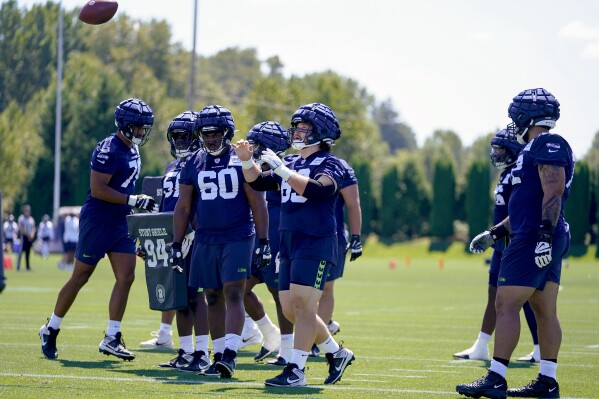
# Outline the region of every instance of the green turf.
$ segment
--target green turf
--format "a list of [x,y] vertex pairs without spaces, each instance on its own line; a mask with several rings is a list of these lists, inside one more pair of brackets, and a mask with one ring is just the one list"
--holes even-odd
[[[173,357],[173,353],[157,352],[137,349],[139,342],[150,338],[149,333],[159,326],[159,313],[149,310],[142,267],[138,267],[138,277],[133,288],[122,329],[128,348],[136,351],[137,357],[132,363],[99,354],[97,348],[107,324],[107,304],[113,278],[107,262],[103,261],[65,319],[58,339],[59,357],[57,361],[45,360],[40,351],[38,329],[52,312],[57,293],[70,273],[57,269],[55,256],[44,262],[37,254],[33,258],[34,272],[7,270],[8,287],[0,296],[0,398],[125,398],[129,399],[170,398],[198,394],[202,397],[229,398],[276,398],[285,395],[300,398],[458,398],[454,385],[471,381],[483,375],[488,364],[481,361],[455,361],[451,355],[470,346],[477,335],[486,298],[487,274],[483,256],[468,256],[463,253],[463,244],[452,246],[448,252],[427,253],[428,243],[386,247],[375,244],[365,248],[372,255],[347,264],[345,277],[336,284],[336,304],[335,319],[341,323],[341,332],[335,337],[355,352],[357,360],[347,370],[342,380],[333,386],[324,386],[323,381],[327,374],[324,358],[309,359],[307,375],[310,387],[289,389],[265,388],[262,382],[278,372],[270,366],[254,363],[252,357],[257,347],[241,350],[237,370],[232,380],[221,380],[156,368],[157,364]],[[559,307],[563,336],[558,373],[562,398],[598,398],[599,392],[599,263],[587,257],[570,261],[563,271]],[[508,384],[513,387],[523,385],[536,377],[538,365],[513,363],[508,373]],[[530,353],[532,346],[529,333],[524,322],[520,341],[513,358]],[[256,289],[274,320],[274,306],[263,286]]]

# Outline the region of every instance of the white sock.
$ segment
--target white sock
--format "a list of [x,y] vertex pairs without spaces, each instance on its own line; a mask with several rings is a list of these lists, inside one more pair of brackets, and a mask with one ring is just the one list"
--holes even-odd
[[192,334],[187,336],[181,336],[179,337],[180,347],[182,349],[187,353],[189,354],[194,352],[193,342],[193,338]]
[[209,336],[207,335],[200,335],[202,336],[197,336],[195,337],[196,347],[196,351],[203,351],[207,356],[209,353],[208,344],[209,340]]
[[272,322],[267,314],[265,314],[265,316],[261,319],[257,321],[256,322],[257,325],[261,332],[265,335],[270,332],[274,330],[275,332],[278,328]]
[[279,353],[279,356],[286,360],[288,362],[290,361],[292,354],[294,339],[294,335],[292,334],[285,334],[281,335],[281,345]]
[[108,336],[115,336],[120,330],[121,325],[121,321],[111,320],[109,320],[107,329],[106,334]]
[[159,333],[164,334],[168,334],[169,336],[172,330],[172,325],[170,324],[162,323],[160,324]]
[[326,353],[334,353],[338,351],[340,347],[339,346],[332,336],[329,336],[325,341],[319,344],[317,344],[317,346],[321,352]]
[[540,361],[540,368],[539,373],[545,376],[550,377],[556,380],[557,363],[550,361],[542,359]]
[[501,375],[501,376],[505,378],[506,372],[508,367],[501,363],[495,360],[492,360],[491,363],[489,370]]
[[225,337],[226,342],[225,345],[226,348],[234,351],[237,352],[241,344],[241,336],[236,334],[226,334]]
[[220,337],[222,338],[214,339],[212,340],[213,348],[215,353],[220,353],[222,354],[224,352],[226,340],[225,337]]
[[304,370],[305,366],[305,364],[309,355],[309,352],[307,352],[297,349],[293,349],[291,359],[289,363],[292,363],[297,365],[300,370]]
[[533,350],[533,356],[535,360],[540,360],[540,348],[539,344],[535,344]]
[[242,337],[247,338],[245,339],[249,338],[255,334],[251,333],[253,332],[253,330],[257,329],[257,326],[253,319],[246,313],[245,319],[244,320],[244,324],[242,332]]
[[476,343],[475,341],[475,346],[479,347],[484,346],[486,347],[490,341],[491,335],[485,333],[481,331],[478,336]]
[[47,326],[52,328],[55,330],[61,329],[60,328],[61,324],[63,320],[63,318],[57,316],[53,313],[51,316],[49,321],[48,322]]

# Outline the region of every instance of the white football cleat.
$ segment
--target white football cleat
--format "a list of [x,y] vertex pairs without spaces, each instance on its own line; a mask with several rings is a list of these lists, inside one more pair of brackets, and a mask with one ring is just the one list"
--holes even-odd
[[150,334],[155,337],[157,337],[147,341],[143,341],[138,345],[142,348],[150,349],[167,350],[172,350],[174,347],[174,343],[172,339],[172,330],[169,334],[159,331],[154,331]]
[[453,354],[454,357],[462,359],[473,360],[481,360],[488,361],[490,358],[488,348],[487,346],[481,347],[476,345],[466,350]]

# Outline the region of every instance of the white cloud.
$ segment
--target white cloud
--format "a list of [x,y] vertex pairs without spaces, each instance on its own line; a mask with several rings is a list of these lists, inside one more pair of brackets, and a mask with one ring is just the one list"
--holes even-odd
[[577,21],[573,21],[563,26],[558,32],[558,37],[562,38],[578,40],[592,40],[599,39],[599,27],[587,26],[583,22]]
[[588,58],[599,59],[599,41],[598,41],[586,45],[582,51],[582,55],[584,58]]
[[488,42],[493,40],[496,39],[496,34],[492,32],[486,31],[480,31],[472,33],[469,37],[470,39],[476,42]]

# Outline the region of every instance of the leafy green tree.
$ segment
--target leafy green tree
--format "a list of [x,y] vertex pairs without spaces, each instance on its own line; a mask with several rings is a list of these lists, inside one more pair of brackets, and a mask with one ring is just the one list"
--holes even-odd
[[396,215],[399,235],[399,239],[403,240],[415,238],[427,234],[429,230],[429,217],[431,205],[430,193],[427,182],[425,180],[423,169],[421,162],[418,158],[409,152],[405,151],[401,156],[404,160],[400,164],[398,182],[398,197],[396,206],[397,210]]
[[462,174],[463,154],[464,151],[461,140],[455,132],[446,130],[436,130],[431,137],[426,139],[421,150],[425,169],[425,173],[428,181],[433,181],[433,177],[435,168],[435,159],[440,158],[444,158],[452,162],[458,177]]
[[371,176],[371,167],[369,163],[361,161],[354,163],[354,169],[358,182],[360,197],[360,202],[362,214],[362,235],[367,236],[374,231],[375,217],[374,212],[375,200],[373,194]]
[[589,168],[585,161],[578,161],[575,166],[574,178],[570,188],[570,195],[565,205],[564,215],[570,226],[571,244],[584,244],[586,236],[590,229],[591,188],[591,182]]
[[398,229],[398,224],[397,217],[399,212],[398,201],[399,188],[398,171],[397,167],[394,165],[390,165],[383,175],[382,182],[381,200],[380,219],[380,223],[381,227],[380,232],[382,238],[389,241],[394,239]]
[[374,119],[380,129],[382,138],[387,142],[392,153],[400,149],[407,149],[412,150],[417,148],[417,145],[415,135],[411,128],[407,125],[398,121],[399,117],[398,112],[394,109],[393,104],[391,99],[387,99],[373,109]]
[[487,229],[491,218],[491,199],[489,195],[490,183],[490,169],[489,162],[485,159],[480,159],[474,161],[469,167],[467,175],[467,183],[465,192],[466,212],[466,216],[469,229],[469,242],[474,238],[476,234]]
[[0,185],[3,195],[5,209],[12,208],[15,201],[21,199],[24,203],[28,198],[27,185],[22,183],[30,181],[35,171],[38,159],[44,150],[42,146],[42,141],[36,129],[42,121],[38,107],[40,95],[36,94],[30,106],[23,108],[14,101],[9,104],[0,115]]
[[432,236],[444,239],[450,238],[453,234],[453,226],[455,207],[455,180],[453,163],[445,158],[438,158],[434,163],[434,174],[432,190],[432,209],[430,218],[431,222],[431,234]]
[[[36,92],[47,87],[55,75],[57,38],[58,5],[50,1],[43,5],[35,4],[28,10],[20,10],[15,0],[10,0],[1,4],[0,11],[0,112],[12,101],[24,106]],[[73,14],[66,12],[64,19],[64,48],[65,58],[73,51],[81,48],[82,46]]]

